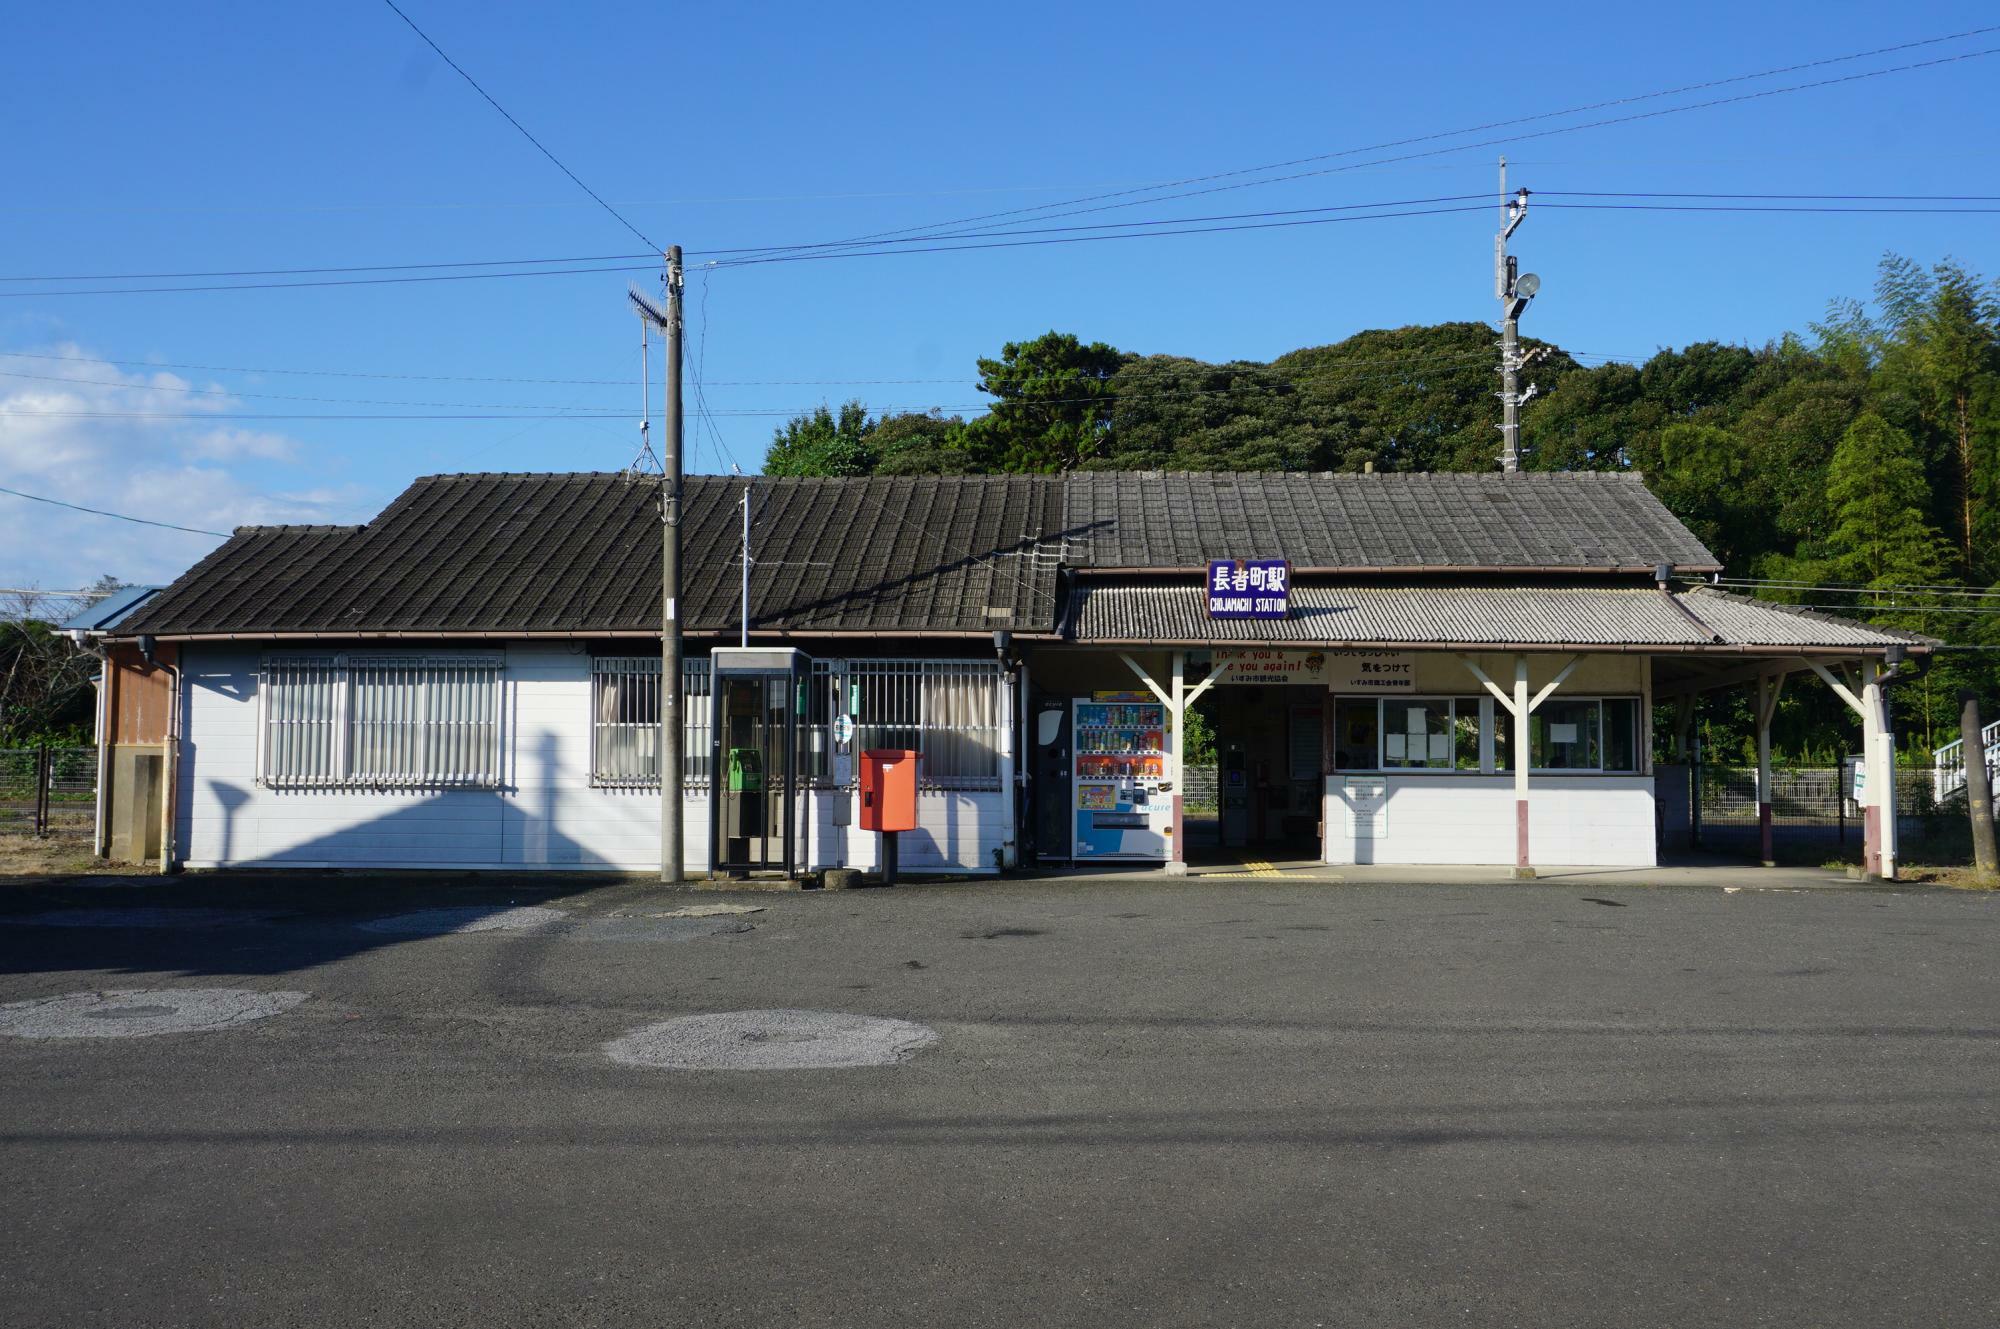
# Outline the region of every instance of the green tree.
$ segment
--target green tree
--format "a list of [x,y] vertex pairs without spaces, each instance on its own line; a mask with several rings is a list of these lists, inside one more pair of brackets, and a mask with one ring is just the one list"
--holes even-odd
[[1950,524],[1954,527],[1962,566],[1969,577],[1979,578],[1997,571],[1979,539],[1987,502],[1981,445],[1991,432],[1996,385],[2000,383],[2000,306],[1990,286],[1949,259],[1926,270],[1910,260],[1893,254],[1882,260],[1876,294],[1885,322],[1880,374],[1886,389],[1905,391],[1915,403],[1924,425],[1941,435],[1940,453],[1949,460],[1937,477],[1951,496]]
[[775,476],[848,476],[870,474],[876,467],[878,453],[872,437],[878,426],[862,403],[856,400],[843,404],[836,415],[823,404],[809,414],[794,417],[776,430],[764,462],[763,473]]
[[1835,510],[1829,557],[1820,564],[1821,574],[1835,584],[1860,585],[1878,589],[1939,586],[1947,575],[1948,556],[1942,535],[1929,521],[1926,508],[1929,486],[1910,436],[1872,412],[1861,415],[1843,434],[1828,471],[1827,497]]
[[979,359],[980,389],[996,399],[989,413],[970,425],[969,451],[992,469],[1005,472],[1056,473],[1069,471],[1106,454],[1115,399],[1111,381],[1128,356],[1103,342],[1083,343],[1074,335],[1052,331],[1031,341],[1005,344],[1000,359]]
[[940,413],[907,412],[882,417],[869,440],[877,455],[876,473],[893,475],[974,473],[979,470],[978,458],[974,455],[964,419],[958,416],[945,417]]

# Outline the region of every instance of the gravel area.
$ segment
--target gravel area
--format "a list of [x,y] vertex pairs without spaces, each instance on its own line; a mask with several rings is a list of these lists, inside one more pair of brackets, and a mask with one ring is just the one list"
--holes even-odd
[[902,1020],[828,1011],[778,1009],[742,1011],[682,1017],[644,1026],[606,1044],[604,1051],[614,1062],[662,1069],[770,1071],[888,1066],[904,1062],[935,1041],[938,1034],[927,1026]]
[[292,991],[269,992],[212,989],[129,989],[76,992],[0,1006],[0,1035],[34,1039],[130,1038],[176,1033],[217,1031],[278,1014],[306,1000],[308,993]]
[[420,910],[368,920],[356,925],[365,931],[395,935],[426,936],[483,932],[525,932],[541,930],[563,922],[568,916],[568,911],[537,906],[501,908],[462,906]]

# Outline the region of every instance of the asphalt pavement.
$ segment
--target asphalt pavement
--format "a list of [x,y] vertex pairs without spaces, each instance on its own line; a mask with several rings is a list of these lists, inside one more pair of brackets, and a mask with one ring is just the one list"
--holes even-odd
[[[816,894],[669,893],[637,884],[252,882],[14,894],[1,901],[0,1026],[0,1324],[41,1325],[1718,1325],[1993,1325],[2000,1314],[2000,895],[1918,889],[1791,892],[1553,882],[1487,886],[1160,879],[964,883]],[[716,1061],[634,1057],[688,1024],[753,1070],[686,1069]],[[855,1038],[881,1028],[879,1064],[854,1064]],[[824,1037],[849,1061],[807,1069]]]

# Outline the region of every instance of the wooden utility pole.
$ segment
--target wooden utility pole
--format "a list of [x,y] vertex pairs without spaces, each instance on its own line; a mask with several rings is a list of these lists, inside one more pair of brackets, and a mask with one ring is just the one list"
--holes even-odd
[[660,880],[669,885],[683,881],[683,803],[682,640],[679,614],[684,413],[682,397],[683,331],[683,282],[682,249],[676,244],[667,250],[665,433],[662,463],[662,652],[660,722]]
[[1980,709],[1976,693],[1968,689],[1958,693],[1961,706],[1961,747],[1964,760],[1964,777],[1976,870],[1984,875],[2000,872],[2000,854],[1996,854],[1995,822],[1990,778],[1986,766]]

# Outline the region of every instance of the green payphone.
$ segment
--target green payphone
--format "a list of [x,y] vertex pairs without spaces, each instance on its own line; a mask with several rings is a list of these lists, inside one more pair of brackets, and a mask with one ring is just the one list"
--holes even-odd
[[710,870],[728,875],[770,870],[792,875],[800,866],[797,795],[802,788],[800,748],[804,727],[801,711],[811,664],[800,651],[784,647],[717,647],[711,655],[710,805]]

